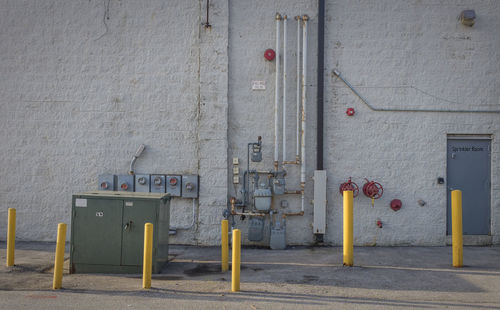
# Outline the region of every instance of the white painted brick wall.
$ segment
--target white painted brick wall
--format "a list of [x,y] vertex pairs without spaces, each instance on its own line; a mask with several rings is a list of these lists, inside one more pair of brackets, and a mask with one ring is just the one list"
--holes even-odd
[[[497,138],[500,128],[498,124],[499,114],[397,113],[371,111],[337,78],[330,73],[336,68],[375,106],[380,108],[499,109],[499,40],[497,34],[500,24],[496,17],[500,12],[500,6],[494,1],[330,1],[327,8],[326,51],[326,122],[326,154],[330,193],[329,197],[328,240],[336,245],[342,242],[342,211],[338,185],[350,176],[361,186],[365,177],[383,183],[385,195],[377,201],[372,209],[370,199],[361,195],[354,201],[354,230],[355,245],[444,245],[446,230],[446,185],[437,185],[437,177],[446,177],[446,134],[492,134],[492,233],[497,244],[500,222],[498,184],[500,180],[497,172],[499,158]],[[459,24],[456,18],[463,9],[476,9],[477,23],[471,28]],[[403,208],[396,213],[387,207],[393,198],[402,199]],[[344,114],[348,107],[356,108],[356,116],[349,118]],[[385,227],[379,230],[375,224],[378,217],[383,221]],[[416,203],[419,198],[427,202],[423,208]]]
[[[287,223],[287,243],[308,244],[312,242],[312,176],[315,168],[316,122],[316,91],[317,1],[272,1],[210,0],[210,29],[203,28],[206,1],[110,1],[107,33],[103,21],[105,9],[102,1],[23,0],[15,1],[1,0],[0,5],[0,74],[0,126],[1,130],[0,163],[0,204],[4,220],[10,206],[18,211],[17,240],[54,240],[57,222],[70,222],[70,198],[73,193],[95,189],[99,173],[127,173],[130,160],[138,145],[144,143],[148,147],[136,165],[137,172],[201,174],[200,199],[196,207],[197,221],[195,226],[172,237],[172,243],[215,245],[220,240],[219,223],[228,198],[239,191],[232,184],[232,157],[239,157],[242,170],[246,167],[246,145],[261,135],[263,139],[264,160],[254,168],[272,169],[274,80],[275,64],[264,60],[263,51],[275,45],[275,12],[289,15],[289,106],[287,120],[289,124],[288,157],[292,160],[295,155],[295,15],[309,14],[309,42],[306,211],[304,217],[290,218]],[[446,108],[453,109],[497,109],[500,104],[499,5],[493,0],[461,1],[327,0],[325,57],[325,165],[328,175],[328,212],[326,242],[339,245],[342,241],[342,209],[338,186],[350,176],[361,186],[365,177],[384,184],[384,196],[372,207],[369,199],[361,196],[355,199],[355,244],[363,245],[444,245],[446,225],[446,187],[435,183],[438,176],[446,177],[446,134],[492,134],[492,235],[495,243],[500,243],[500,177],[497,170],[500,158],[498,114],[387,113],[371,111],[330,72],[337,68],[376,107]],[[191,222],[191,201],[175,199],[172,204],[172,226],[185,226]],[[460,25],[456,18],[462,9],[476,9],[477,23],[471,29]],[[299,189],[299,168],[288,167],[287,188]],[[298,197],[286,196],[275,200],[287,199],[291,211],[301,210]],[[393,197],[403,200],[403,209],[395,213],[387,206]],[[265,80],[266,91],[251,91],[252,80]],[[247,221],[235,220],[246,241]],[[356,115],[350,119],[344,114],[347,107],[356,108]],[[6,239],[5,220],[0,222],[0,239]],[[379,217],[385,225],[379,230],[374,223]],[[428,203],[423,208],[416,204],[421,198]]]
[[[204,180],[214,166],[219,168],[224,181],[210,197],[201,196],[200,205],[209,204],[213,207],[225,208],[225,199],[214,201],[211,197],[225,197],[225,159],[227,146],[223,144],[201,158],[199,154],[211,140],[225,139],[227,100],[226,90],[213,94],[208,88],[227,84],[227,57],[218,59],[218,70],[211,69],[213,51],[227,49],[227,13],[221,14],[222,21],[214,17],[217,27],[211,33],[223,38],[210,39],[208,44],[200,43],[206,36],[201,31],[202,1],[110,1],[107,33],[103,20],[105,9],[102,1],[3,1],[0,5],[0,49],[4,57],[0,60],[1,82],[0,125],[2,129],[0,203],[5,214],[8,207],[16,207],[18,216],[17,227],[17,240],[54,240],[57,222],[70,222],[71,197],[73,193],[96,189],[98,175],[102,173],[126,174],[131,158],[140,143],[148,147],[136,164],[136,171],[146,173],[199,173]],[[187,226],[191,221],[191,201],[174,199],[172,203],[172,226]],[[213,237],[198,237],[197,230],[206,229],[203,222],[187,232],[182,230],[171,242],[196,244],[198,240],[214,243]],[[205,66],[211,73],[200,76],[200,66]],[[0,238],[4,238],[6,230],[3,223],[0,227]],[[215,116],[218,121],[215,126],[207,122]],[[200,100],[200,82],[205,86]],[[227,5],[217,4],[224,13]]]

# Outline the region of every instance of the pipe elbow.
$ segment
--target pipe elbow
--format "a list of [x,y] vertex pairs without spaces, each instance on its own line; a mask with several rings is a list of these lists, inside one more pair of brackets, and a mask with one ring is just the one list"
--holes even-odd
[[281,20],[282,18],[280,14],[278,13],[276,13],[276,15],[275,19],[277,20]]

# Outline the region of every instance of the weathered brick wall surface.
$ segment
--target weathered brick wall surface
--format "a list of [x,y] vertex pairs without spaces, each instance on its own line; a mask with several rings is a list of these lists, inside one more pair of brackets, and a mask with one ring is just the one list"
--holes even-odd
[[[330,1],[327,8],[325,96],[326,100],[326,153],[330,192],[329,196],[328,239],[335,244],[342,243],[342,213],[338,185],[351,176],[361,187],[364,178],[373,179],[383,184],[385,193],[372,208],[370,199],[360,195],[354,202],[354,229],[355,243],[361,245],[444,245],[446,230],[446,185],[437,184],[437,177],[446,177],[446,150],[447,134],[493,134],[492,147],[492,231],[498,243],[500,216],[499,176],[498,172],[499,148],[496,138],[499,132],[499,114],[374,112],[367,108],[331,71],[336,68],[377,108],[444,109],[462,110],[499,109],[500,61],[498,31],[500,24],[496,17],[500,12],[500,5],[495,1]],[[466,27],[457,22],[457,17],[463,9],[475,9],[477,16],[476,26]],[[402,200],[403,208],[396,213],[387,207],[394,197]],[[344,113],[349,106],[355,108],[356,115],[350,118]],[[380,230],[375,224],[378,217],[385,225]],[[427,202],[423,208],[417,204],[419,198]]]
[[[263,139],[264,160],[253,167],[260,169],[272,169],[274,127],[273,116],[275,64],[264,60],[263,50],[275,47],[275,13],[288,14],[288,160],[295,158],[295,97],[296,15],[310,15],[308,73],[306,213],[287,220],[287,240],[289,244],[310,244],[313,240],[311,224],[316,141],[317,1],[210,1],[210,30],[203,27],[206,17],[206,1],[33,1],[4,1],[0,3],[0,95],[1,160],[0,165],[0,205],[5,216],[8,207],[15,207],[18,213],[17,236],[19,240],[55,240],[57,222],[70,222],[71,194],[96,189],[98,175],[102,173],[125,174],[138,144],[144,143],[148,147],[136,165],[137,172],[156,173],[200,174],[200,200],[195,202],[196,220],[194,227],[172,236],[172,243],[215,245],[219,240],[219,222],[229,196],[241,195],[232,183],[232,157],[240,158],[241,174],[246,166],[246,146],[260,135]],[[328,176],[327,244],[342,244],[342,209],[338,186],[350,176],[361,186],[365,177],[384,184],[384,196],[372,207],[369,199],[361,196],[355,199],[355,245],[444,245],[446,237],[446,185],[437,185],[436,177],[446,177],[446,134],[492,134],[492,234],[494,243],[500,243],[500,178],[497,172],[500,152],[497,141],[499,114],[376,112],[369,110],[331,71],[337,68],[376,108],[449,109],[497,109],[500,104],[500,41],[498,36],[500,7],[496,1],[366,1],[327,1],[325,56],[325,166]],[[191,200],[175,199],[172,204],[172,226],[187,226],[191,221]],[[459,24],[456,17],[463,9],[475,8],[478,18],[473,28]],[[287,169],[287,188],[299,189],[299,168],[292,166]],[[275,207],[287,199],[289,211],[300,211],[300,199],[292,195],[275,199]],[[402,199],[404,207],[396,213],[387,207],[393,198]],[[251,91],[251,81],[266,81],[266,91]],[[247,222],[236,219],[237,227],[242,228],[246,244]],[[345,111],[350,106],[356,110],[355,117],[347,117]],[[5,239],[6,227],[0,223],[0,239]],[[385,228],[379,230],[374,223],[382,219]],[[427,202],[423,208],[416,203],[419,198]]]

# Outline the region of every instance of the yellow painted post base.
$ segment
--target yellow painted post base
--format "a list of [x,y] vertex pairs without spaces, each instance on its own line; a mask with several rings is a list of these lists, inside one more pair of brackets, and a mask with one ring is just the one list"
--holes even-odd
[[228,220],[222,220],[221,225],[221,268],[222,272],[224,272],[228,271],[229,250],[228,243]]
[[232,231],[233,236],[232,261],[232,292],[236,292],[240,290],[240,266],[241,244],[241,231],[238,229],[236,229]]
[[146,223],[144,230],[144,246],[143,269],[143,289],[147,289],[151,288],[152,268],[152,253],[153,231],[153,223]]
[[60,289],[62,286],[63,267],[64,261],[65,244],[66,238],[67,225],[63,223],[59,223],[58,226],[57,240],[55,258],[54,270],[53,281],[53,289]]
[[343,194],[343,266],[353,266],[353,191],[344,191]]
[[453,190],[451,194],[452,204],[452,241],[453,263],[453,267],[463,267],[463,238],[462,215],[462,192],[459,190]]
[[8,220],[7,243],[7,250],[6,265],[7,267],[14,266],[15,254],[15,243],[16,221],[16,209],[12,208],[8,208]]

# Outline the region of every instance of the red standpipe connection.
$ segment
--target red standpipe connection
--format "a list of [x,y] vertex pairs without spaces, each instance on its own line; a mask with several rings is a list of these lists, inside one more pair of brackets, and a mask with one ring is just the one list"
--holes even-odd
[[397,199],[395,199],[390,202],[390,207],[393,211],[397,211],[401,209],[402,205],[402,204],[401,200]]
[[379,199],[383,194],[383,188],[381,184],[377,182],[373,181],[368,181],[370,180],[366,179],[365,178],[366,182],[363,186],[362,190],[365,196],[366,196],[373,199]]
[[357,197],[359,193],[359,188],[357,184],[351,181],[351,179],[350,177],[348,181],[341,184],[339,188],[339,191],[342,196],[344,191],[352,191],[353,193],[353,197]]

